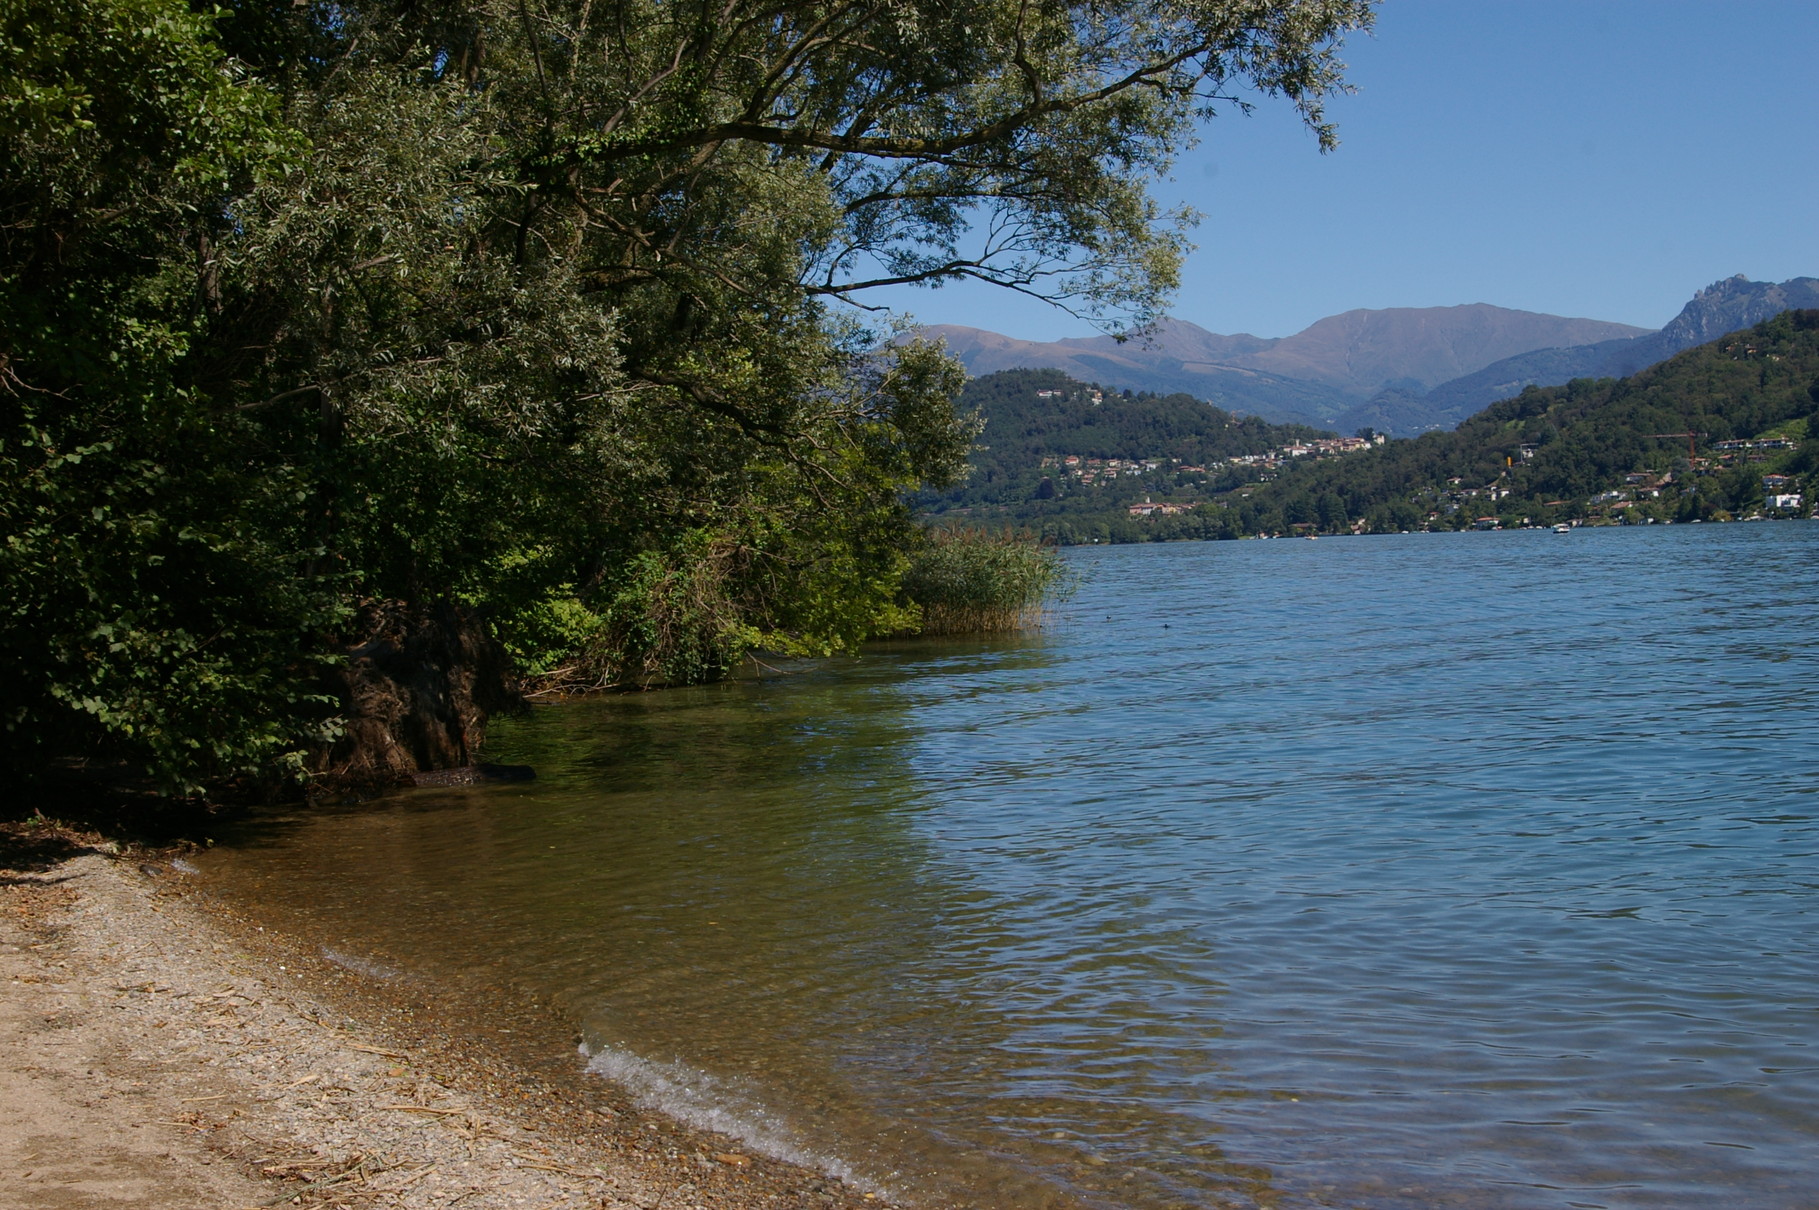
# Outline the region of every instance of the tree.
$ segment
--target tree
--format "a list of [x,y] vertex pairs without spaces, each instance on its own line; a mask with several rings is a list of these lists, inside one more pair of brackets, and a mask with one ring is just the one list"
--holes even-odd
[[214,277],[210,239],[222,225],[222,200],[277,170],[297,148],[272,96],[235,67],[215,43],[213,19],[171,3],[75,0],[54,5],[10,2],[0,7],[0,538],[0,647],[7,655],[0,690],[6,761],[15,777],[56,756],[104,757],[125,750],[178,786],[199,771],[240,772],[295,753],[315,732],[303,659],[309,633],[331,622],[337,601],[286,572],[303,556],[283,518],[296,479],[267,469],[233,413],[213,412],[186,381],[194,314]]
[[[1143,0],[1109,5],[1011,0],[952,6],[889,0],[823,0],[814,4],[734,0],[718,4],[626,3],[600,14],[590,4],[471,4],[425,22],[400,5],[393,45],[414,46],[492,89],[518,118],[530,184],[521,216],[534,226],[580,210],[614,252],[609,284],[716,282],[748,300],[765,285],[808,297],[849,296],[869,285],[975,277],[1103,312],[1150,318],[1174,280],[1184,216],[1160,213],[1144,189],[1219,105],[1242,106],[1237,87],[1289,97],[1329,147],[1334,139],[1320,105],[1340,84],[1336,40],[1370,20],[1361,0]],[[729,282],[730,257],[769,272]]]
[[1260,94],[1286,97],[1330,146],[1321,102],[1340,87],[1339,38],[1370,23],[1369,0],[1124,0],[1110,5],[1002,0],[963,6],[884,0],[692,3],[474,0],[295,6],[244,0],[208,17],[175,0],[3,0],[0,208],[4,208],[6,557],[9,725],[47,752],[103,752],[152,768],[173,787],[295,756],[328,719],[311,686],[341,624],[358,600],[463,601],[487,613],[527,665],[578,652],[596,680],[701,679],[754,643],[825,652],[915,621],[899,582],[915,539],[904,493],[961,475],[975,426],[953,409],[960,369],[926,344],[885,345],[844,307],[875,285],[974,278],[1046,296],[1119,330],[1154,317],[1174,282],[1190,215],[1161,212],[1145,189],[1203,118]]

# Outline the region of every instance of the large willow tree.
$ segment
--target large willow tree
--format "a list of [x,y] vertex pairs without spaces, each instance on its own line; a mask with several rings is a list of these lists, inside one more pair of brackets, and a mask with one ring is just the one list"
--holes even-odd
[[543,0],[190,6],[170,0],[0,0],[0,640],[9,660],[0,696],[14,773],[72,753],[129,759],[175,786],[293,760],[334,721],[310,686],[339,626],[363,598],[477,604],[529,665],[578,652],[601,677],[702,678],[753,644],[827,651],[914,621],[899,584],[909,532],[902,493],[961,474],[972,428],[952,407],[960,371],[937,350],[860,326],[868,288],[974,278],[1053,299],[1116,330],[1156,317],[1174,283],[1190,215],[1161,212],[1146,189],[1207,116],[1262,96],[1284,97],[1330,145],[1321,102],[1340,87],[1339,39],[1369,22],[1371,0],[863,0],[829,3]]

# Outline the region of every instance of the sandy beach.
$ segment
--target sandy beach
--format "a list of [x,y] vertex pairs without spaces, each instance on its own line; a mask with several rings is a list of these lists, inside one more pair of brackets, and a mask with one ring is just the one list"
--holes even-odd
[[[287,1205],[482,1210],[512,1207],[662,1210],[880,1206],[883,1202],[829,1177],[747,1152],[736,1139],[695,1131],[638,1106],[555,1044],[541,1061],[506,1055],[408,995],[376,985],[193,894],[169,854],[124,852],[100,843],[58,860],[17,861],[0,875],[0,1013],[0,1172],[0,1210],[77,1210],[127,1206],[179,1210]],[[530,1004],[501,1008],[515,1027],[560,1041],[563,1023],[547,1010]]]

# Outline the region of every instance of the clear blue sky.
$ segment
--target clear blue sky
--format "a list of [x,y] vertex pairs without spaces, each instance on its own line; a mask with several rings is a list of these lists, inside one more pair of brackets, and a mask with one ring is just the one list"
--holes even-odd
[[[1206,214],[1172,314],[1218,332],[1283,336],[1345,309],[1482,303],[1659,328],[1701,287],[1739,272],[1759,281],[1819,275],[1819,0],[1385,0],[1374,37],[1353,39],[1344,52],[1357,92],[1331,104],[1342,146],[1324,157],[1285,103],[1264,101],[1253,116],[1219,118],[1156,191],[1162,200],[1186,200]],[[987,287],[894,291],[888,301],[926,323],[961,323],[1033,340],[1094,333],[1062,312]]]

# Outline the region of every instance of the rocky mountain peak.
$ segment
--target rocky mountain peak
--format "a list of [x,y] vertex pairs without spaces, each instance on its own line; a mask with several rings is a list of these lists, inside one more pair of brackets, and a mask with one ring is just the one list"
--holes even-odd
[[1780,283],[1752,281],[1741,273],[1699,290],[1675,319],[1662,329],[1662,344],[1674,351],[1707,342],[1726,334],[1761,322],[1787,309],[1819,307],[1819,279],[1803,277]]

